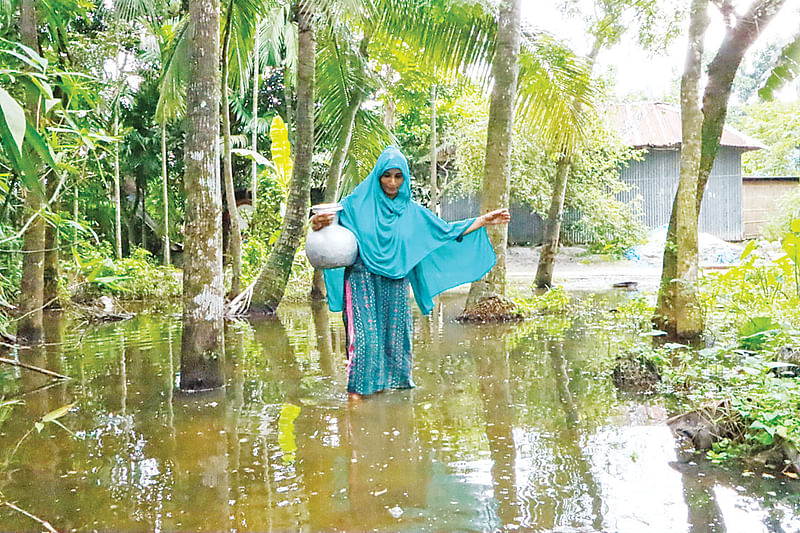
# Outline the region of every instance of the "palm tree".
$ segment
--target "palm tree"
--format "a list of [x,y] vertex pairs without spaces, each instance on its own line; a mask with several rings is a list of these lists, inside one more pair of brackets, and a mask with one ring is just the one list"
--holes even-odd
[[314,78],[316,43],[313,25],[313,6],[300,1],[294,5],[294,15],[297,26],[298,41],[297,56],[297,94],[295,158],[287,203],[286,213],[281,228],[281,234],[253,288],[251,312],[261,314],[273,314],[282,299],[297,249],[304,231],[310,195],[311,161],[314,144]]
[[[21,296],[18,306],[20,315],[17,334],[20,340],[33,343],[41,341],[42,332],[44,277],[45,222],[41,211],[45,207],[44,192],[40,183],[26,191],[24,206],[24,218],[32,220],[23,236],[23,270],[20,291]],[[21,0],[19,22],[21,42],[33,50],[39,50],[37,33],[38,29],[37,18],[34,0]],[[26,94],[26,116],[28,124],[36,124],[39,105],[39,95],[28,88]]]
[[183,326],[180,386],[182,390],[195,390],[219,387],[224,383],[221,373],[223,352],[223,291],[221,233],[221,199],[218,174],[219,103],[220,98],[219,43],[219,25],[218,4],[216,0],[189,0],[190,38],[187,45],[189,74],[187,90],[186,111],[185,171],[186,209],[183,303]]
[[[484,173],[481,200],[481,212],[485,213],[499,207],[509,207],[509,198],[512,134],[514,118],[514,107],[517,96],[521,34],[520,0],[504,0],[500,6],[495,50],[492,70],[494,81],[490,105]],[[490,297],[505,294],[505,253],[507,242],[507,225],[489,227],[487,231],[498,258],[497,264],[483,280],[475,282],[471,285],[466,307],[471,307]]]

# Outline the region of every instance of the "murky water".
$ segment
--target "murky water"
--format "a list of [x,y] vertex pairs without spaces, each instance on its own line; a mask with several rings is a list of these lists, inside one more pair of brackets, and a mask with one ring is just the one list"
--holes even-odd
[[[3,499],[65,531],[456,531],[761,532],[800,532],[800,483],[781,476],[741,476],[708,464],[678,464],[661,405],[625,399],[597,372],[599,358],[609,350],[607,337],[568,322],[556,328],[551,321],[500,327],[459,326],[453,319],[461,299],[457,297],[428,318],[416,320],[415,390],[380,394],[351,406],[346,399],[343,330],[337,317],[305,306],[283,308],[281,320],[231,324],[226,330],[225,391],[189,396],[176,391],[180,341],[179,317],[142,315],[124,323],[96,326],[49,321],[46,349],[18,353],[21,360],[73,376],[74,380],[54,385],[44,375],[0,365],[0,394],[24,400],[0,426],[0,490]],[[44,526],[5,505],[0,508],[0,531],[40,531]],[[74,403],[69,414],[35,427],[47,413]]]

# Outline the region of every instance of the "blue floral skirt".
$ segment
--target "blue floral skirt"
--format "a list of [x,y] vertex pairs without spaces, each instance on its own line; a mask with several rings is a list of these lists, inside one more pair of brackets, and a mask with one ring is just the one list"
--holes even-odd
[[359,258],[345,273],[345,305],[343,315],[347,333],[348,359],[348,392],[366,395],[388,389],[403,389],[415,387],[412,377],[412,342],[413,322],[409,304],[407,279],[392,279],[370,272]]

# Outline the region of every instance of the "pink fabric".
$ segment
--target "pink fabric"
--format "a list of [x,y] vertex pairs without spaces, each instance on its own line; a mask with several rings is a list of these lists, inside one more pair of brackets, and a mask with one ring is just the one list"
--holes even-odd
[[353,357],[355,349],[355,331],[353,319],[353,311],[351,286],[349,281],[345,280],[344,284],[345,300],[345,307],[344,311],[346,316],[347,326],[347,334],[349,343],[347,348],[348,360],[346,369],[349,377]]

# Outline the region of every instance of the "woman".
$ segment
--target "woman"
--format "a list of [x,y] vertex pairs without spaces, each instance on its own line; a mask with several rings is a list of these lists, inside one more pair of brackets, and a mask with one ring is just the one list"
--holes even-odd
[[[343,311],[348,343],[348,392],[352,400],[386,389],[412,388],[412,321],[407,299],[407,286],[411,284],[416,302],[424,315],[431,312],[435,295],[455,286],[482,278],[495,265],[496,257],[483,226],[506,223],[511,219],[507,209],[499,209],[473,219],[447,223],[411,199],[408,164],[404,155],[395,147],[386,147],[369,176],[341,201],[340,224],[353,232],[358,242],[359,255],[354,264],[346,269],[332,269],[324,271],[329,306],[332,311]],[[316,214],[311,219],[312,230],[319,230],[332,222],[334,214]]]

